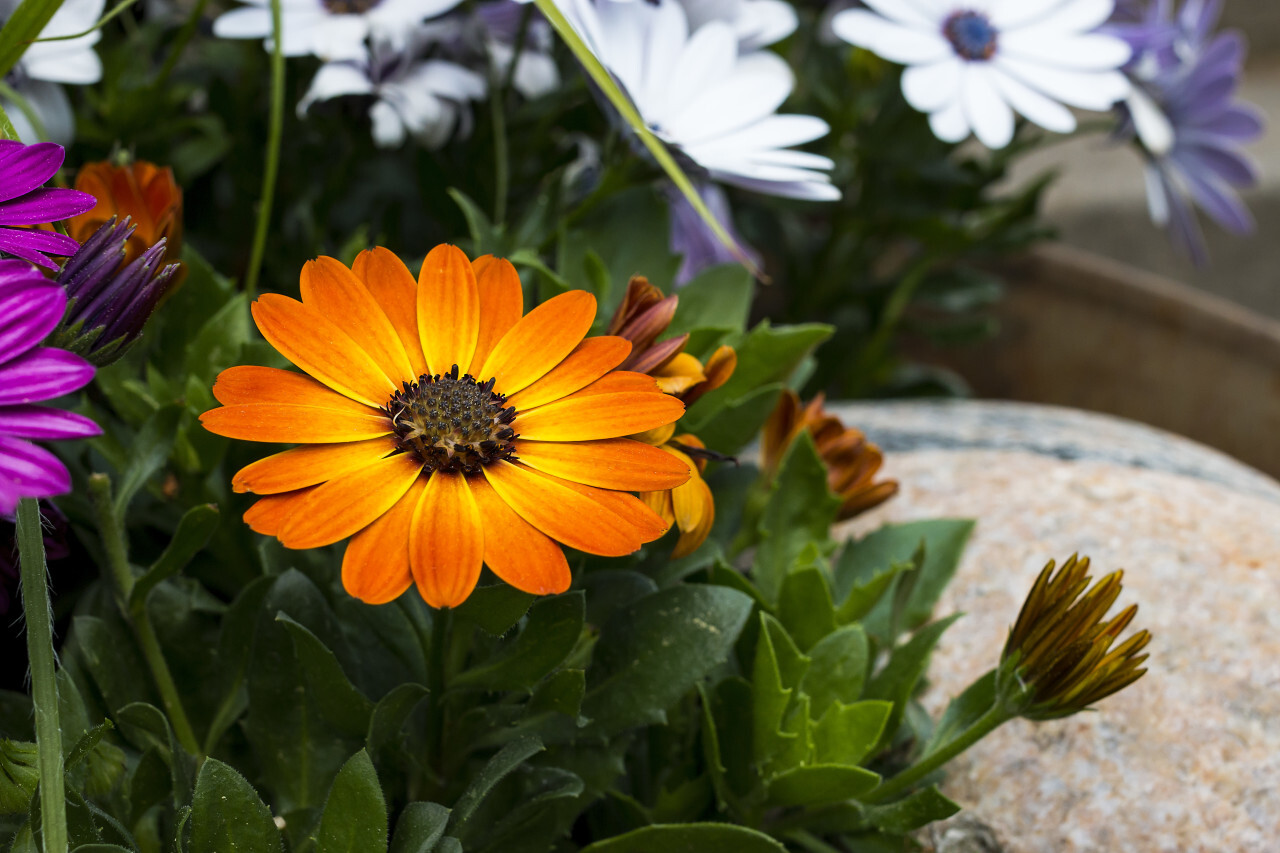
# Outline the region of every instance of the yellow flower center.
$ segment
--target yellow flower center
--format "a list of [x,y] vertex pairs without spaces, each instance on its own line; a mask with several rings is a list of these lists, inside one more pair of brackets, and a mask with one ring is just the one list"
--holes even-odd
[[449,374],[423,375],[415,382],[405,382],[401,391],[392,396],[384,410],[392,422],[399,449],[416,457],[428,471],[479,473],[482,467],[495,461],[513,459],[515,433],[510,426],[517,414],[514,407],[506,406],[506,397],[494,391],[494,378],[480,384],[469,374],[459,376],[459,368],[455,364]]

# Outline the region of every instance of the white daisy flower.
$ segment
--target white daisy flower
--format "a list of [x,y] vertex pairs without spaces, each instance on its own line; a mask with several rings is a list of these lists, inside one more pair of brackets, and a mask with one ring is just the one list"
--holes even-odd
[[577,0],[559,0],[562,10],[600,62],[614,75],[651,131],[687,161],[691,162],[717,180],[768,194],[818,200],[833,200],[841,197],[826,172],[834,166],[830,158],[788,148],[818,139],[830,130],[827,124],[815,116],[774,114],[793,90],[794,78],[786,62],[774,53],[760,51],[741,54],[735,29],[724,21],[712,21],[691,32],[685,9],[675,0],[628,2]]
[[740,50],[744,52],[771,45],[791,35],[797,29],[798,19],[794,7],[785,0],[680,0],[687,13],[691,29],[696,30],[706,23],[717,20],[729,23],[738,35]]
[[1130,59],[1131,48],[1121,39],[1095,31],[1111,17],[1115,0],[863,0],[873,11],[854,9],[841,12],[832,20],[835,33],[846,41],[872,51],[886,59],[909,66],[902,75],[903,96],[916,109],[929,114],[932,131],[943,141],[959,142],[972,133],[990,149],[1004,148],[1014,136],[1014,111],[1048,130],[1065,133],[1076,129],[1076,120],[1066,106],[1104,112],[1127,96],[1130,84],[1118,69]]
[[[78,38],[47,42],[36,41],[29,46],[4,80],[25,99],[31,117],[19,105],[4,101],[4,108],[21,139],[29,143],[44,139],[68,146],[74,137],[74,117],[70,103],[60,84],[94,84],[102,78],[102,64],[93,47],[101,38],[101,31],[96,30]],[[70,35],[90,29],[102,16],[106,0],[66,0],[40,32],[41,39]],[[0,20],[7,20],[19,4],[19,0],[0,0]]]
[[484,98],[487,87],[483,76],[456,63],[441,59],[415,60],[410,53],[393,50],[383,44],[375,42],[371,60],[366,63],[352,61],[327,63],[321,67],[297,109],[301,118],[315,102],[346,96],[371,96],[375,98],[369,110],[374,142],[381,147],[398,147],[411,137],[429,148],[440,148],[455,134],[466,135],[470,131],[471,115],[468,102]]
[[[387,42],[398,48],[406,44],[415,24],[449,11],[462,0],[281,0],[283,54],[291,57],[311,54],[327,61],[365,61],[369,57],[365,39],[371,38]],[[241,0],[247,5],[222,14],[214,23],[214,35],[225,38],[265,38],[268,49],[272,47],[272,28],[270,0]]]

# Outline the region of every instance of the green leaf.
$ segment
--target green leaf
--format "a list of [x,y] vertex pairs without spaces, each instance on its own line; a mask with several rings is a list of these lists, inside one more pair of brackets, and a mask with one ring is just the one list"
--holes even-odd
[[527,712],[530,716],[541,713],[559,713],[576,719],[580,712],[585,692],[586,683],[584,669],[565,669],[554,673],[537,686],[527,706]]
[[206,504],[194,507],[186,512],[168,546],[157,561],[137,580],[130,594],[130,605],[134,606],[144,601],[148,593],[162,581],[179,573],[208,542],[219,524],[219,513],[216,505]]
[[948,627],[959,618],[961,614],[955,614],[930,624],[919,630],[904,644],[893,650],[884,668],[873,677],[866,687],[865,696],[871,699],[884,699],[892,702],[894,707],[882,738],[882,744],[892,738],[904,714],[906,705],[927,668],[929,658],[937,642]]
[[373,853],[386,850],[388,831],[387,807],[376,771],[368,753],[362,748],[343,765],[332,785],[321,818],[318,834],[317,853]]
[[288,631],[293,639],[295,651],[311,693],[321,713],[339,731],[347,736],[364,738],[368,733],[374,706],[349,680],[333,652],[312,632],[282,611],[275,617]]
[[646,826],[622,835],[596,842],[582,849],[581,853],[669,853],[785,853],[786,848],[768,835],[740,826],[712,823]]
[[786,575],[802,552],[811,545],[816,546],[822,554],[830,551],[830,531],[841,501],[828,490],[826,469],[815,447],[811,436],[806,430],[793,442],[784,458],[760,522],[759,541],[752,566],[752,576],[755,583],[768,600],[777,602]]
[[[841,624],[848,624],[860,620],[875,607],[903,572],[916,570],[914,562],[894,562],[889,568],[878,571],[864,582],[854,584],[837,610],[836,617]],[[836,566],[836,578],[840,578],[840,566],[846,556],[842,553],[842,559]]]
[[781,624],[769,614],[762,612],[752,675],[753,751],[755,762],[766,779],[802,764],[808,760],[811,752],[808,709],[808,698],[798,691],[811,661],[800,652]]
[[501,636],[514,627],[529,610],[537,596],[523,592],[505,583],[477,587],[463,604],[453,611],[455,617],[478,626],[491,635]]
[[[911,583],[909,594],[902,604],[902,620],[898,630],[914,630],[928,621],[939,597],[954,574],[974,523],[966,519],[933,519],[902,524],[886,525],[856,543],[851,543],[836,568],[836,588],[838,592],[873,578],[876,571],[912,560],[923,541],[924,559]],[[882,640],[887,640],[893,613],[892,596],[884,596],[865,618],[864,625],[868,634]]]
[[207,758],[198,774],[192,806],[189,853],[281,853],[283,848],[279,832],[269,811],[247,780],[232,768],[214,758]]
[[14,66],[25,52],[32,40],[38,37],[41,31],[62,5],[62,0],[24,0],[8,18],[0,32],[0,78],[4,77]]
[[149,704],[138,702],[117,710],[115,717],[121,734],[140,749],[155,748],[169,766],[173,783],[172,791],[175,805],[186,804],[191,791],[196,768],[196,758],[186,753],[178,743],[166,717],[159,709]]
[[869,667],[869,643],[860,625],[849,625],[829,634],[807,651],[811,663],[799,687],[810,697],[815,717],[821,716],[833,702],[853,703],[860,697]]
[[793,769],[772,779],[768,786],[768,800],[771,805],[783,807],[794,806],[817,806],[840,802],[862,796],[880,784],[880,775],[855,766],[835,765],[810,765]]
[[893,708],[892,702],[869,700],[852,704],[834,703],[828,708],[815,725],[813,733],[815,757],[819,763],[855,766],[863,762],[882,739]]
[[459,798],[455,805],[448,824],[450,830],[457,834],[465,832],[469,821],[485,798],[502,779],[545,748],[540,739],[532,736],[522,736],[510,742],[491,758],[475,776]]
[[472,241],[471,252],[472,257],[503,251],[503,243],[500,230],[496,228],[479,206],[463,192],[455,188],[448,188],[448,194],[458,206],[467,222],[469,233]]
[[78,846],[74,848],[73,853],[133,853],[129,849],[115,844],[95,843]]
[[0,743],[0,815],[19,815],[27,813],[39,782],[37,745],[33,742],[22,742],[3,739]]
[[167,461],[175,440],[179,421],[185,410],[181,405],[174,404],[161,407],[148,419],[133,441],[128,468],[123,472],[114,504],[116,514],[122,518],[132,498]]
[[596,651],[582,713],[593,721],[588,730],[593,734],[610,736],[631,727],[664,722],[667,710],[717,666],[727,660],[753,605],[749,597],[737,591],[721,587],[686,585],[662,591],[642,599],[603,627]]
[[366,742],[367,748],[372,755],[377,756],[384,750],[392,746],[410,714],[428,694],[427,688],[419,684],[408,683],[399,685],[380,699],[374,707],[370,718]]
[[432,853],[443,836],[448,824],[450,810],[440,804],[424,802],[412,802],[406,806],[397,823],[389,853]]
[[[749,273],[738,265],[721,265],[707,269],[679,289],[679,301],[676,313],[665,334],[669,337],[691,332],[691,338],[686,350],[698,355],[710,355],[702,348],[697,347],[695,338],[721,337],[723,332],[740,332],[745,328],[750,310],[753,282]],[[715,335],[695,335],[699,332],[715,332]]]
[[817,548],[811,543],[797,560],[802,564],[809,562],[809,567],[791,571],[783,580],[778,606],[778,617],[800,649],[807,652],[837,628],[830,590],[825,574],[818,566],[812,564],[817,555]]
[[996,693],[997,671],[992,669],[974,682],[964,691],[950,702],[939,720],[928,745],[924,748],[924,755],[929,754],[947,743],[954,737],[965,731],[994,706],[997,700]]
[[527,623],[516,638],[504,647],[489,661],[464,671],[454,679],[451,686],[459,688],[477,688],[489,690],[530,689],[566,658],[577,643],[584,623],[584,595],[580,590],[555,597],[541,599],[530,608]]
[[724,807],[731,806],[754,787],[752,764],[753,735],[752,726],[752,686],[744,679],[735,677],[721,680],[710,693],[703,685],[699,685],[702,703],[702,731],[704,758],[718,802]]
[[211,385],[218,372],[239,362],[242,350],[251,340],[250,312],[247,297],[243,294],[238,294],[229,300],[205,322],[193,339],[186,344],[184,362],[186,375],[199,377],[206,386]]
[[886,805],[864,806],[864,814],[870,824],[886,832],[901,834],[909,833],[936,821],[943,820],[959,812],[961,807],[940,793],[936,785],[915,792],[900,800]]

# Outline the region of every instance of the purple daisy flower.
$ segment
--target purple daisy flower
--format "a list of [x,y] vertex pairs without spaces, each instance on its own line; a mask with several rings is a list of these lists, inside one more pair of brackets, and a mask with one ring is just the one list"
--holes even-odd
[[1197,265],[1208,261],[1204,238],[1193,208],[1197,206],[1224,229],[1239,234],[1252,233],[1255,221],[1237,191],[1257,185],[1257,169],[1242,147],[1263,133],[1264,123],[1257,109],[1236,99],[1246,51],[1245,39],[1238,32],[1213,33],[1222,7],[1220,0],[1187,0],[1175,17],[1172,0],[1155,0],[1140,22],[1114,28],[1134,47],[1134,57],[1126,71],[1133,84],[1131,95],[1121,107],[1120,137],[1136,140],[1145,160],[1148,203],[1153,221],[1166,228]]
[[65,466],[53,454],[29,441],[79,438],[101,434],[99,426],[81,415],[32,404],[53,399],[81,388],[93,378],[95,368],[79,356],[40,344],[59,325],[67,306],[67,295],[63,288],[42,275],[22,260],[0,260],[0,516],[12,515],[20,498],[47,497],[68,492],[71,480]]
[[57,264],[46,255],[70,256],[78,247],[78,242],[63,234],[23,227],[56,222],[90,210],[96,205],[96,199],[90,194],[69,189],[42,187],[61,167],[65,154],[61,146],[51,143],[27,145],[11,140],[0,140],[0,252],[8,253],[49,269],[57,269]]

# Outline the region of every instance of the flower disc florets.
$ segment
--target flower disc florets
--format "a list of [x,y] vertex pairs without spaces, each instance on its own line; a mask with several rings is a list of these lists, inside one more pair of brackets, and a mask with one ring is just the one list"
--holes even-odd
[[515,432],[510,426],[517,414],[515,408],[506,406],[506,397],[493,391],[494,378],[480,384],[469,374],[459,376],[459,367],[455,364],[449,374],[423,375],[415,382],[404,382],[402,391],[396,393],[383,409],[392,420],[399,450],[416,456],[429,471],[479,473],[483,466],[498,460],[513,460]]
[[959,11],[947,18],[943,26],[943,33],[960,57],[972,61],[990,60],[997,50],[998,32],[987,17],[981,13],[973,11]]

